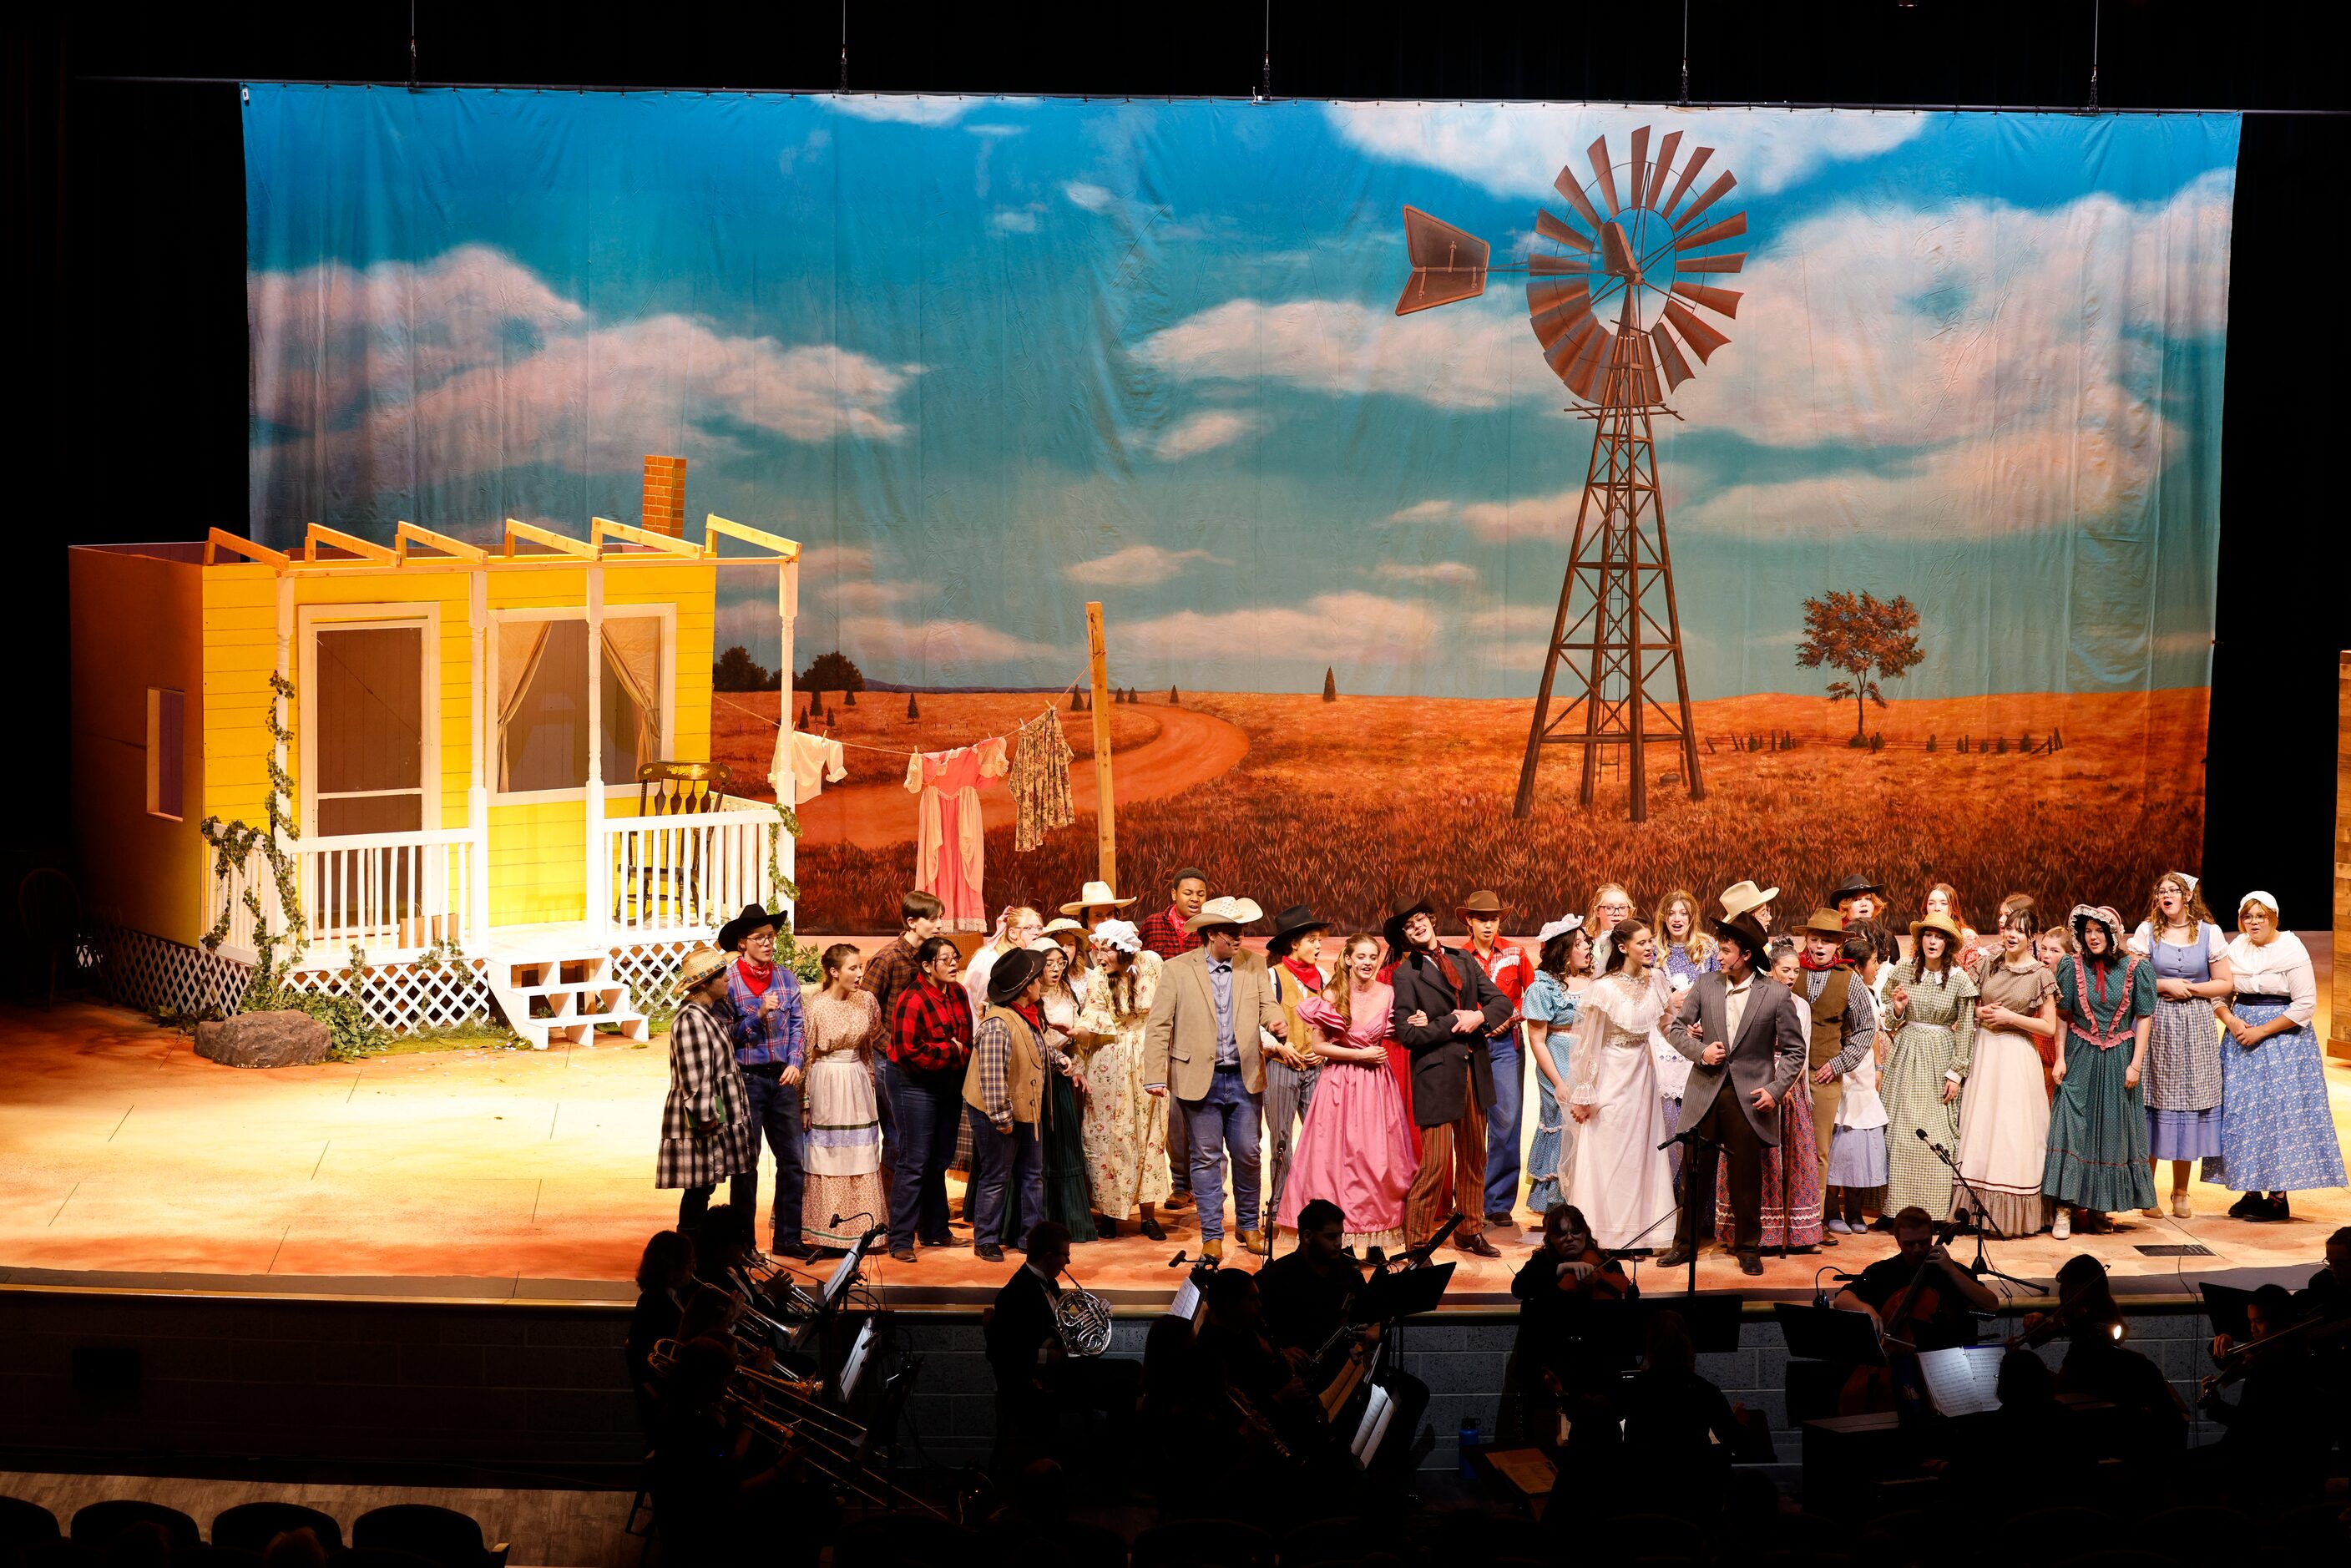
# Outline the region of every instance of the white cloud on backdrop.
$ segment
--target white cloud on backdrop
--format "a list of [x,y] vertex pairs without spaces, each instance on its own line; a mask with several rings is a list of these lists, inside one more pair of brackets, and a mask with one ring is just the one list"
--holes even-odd
[[1152,545],[1141,544],[1124,548],[1106,556],[1065,566],[1064,574],[1074,582],[1099,587],[1134,587],[1154,583],[1173,575],[1193,561],[1229,567],[1232,562],[1201,549],[1173,550]]
[[1494,409],[1542,385],[1545,398],[1557,398],[1557,383],[1542,364],[1522,313],[1510,300],[1437,310],[1398,320],[1385,308],[1334,298],[1276,303],[1239,298],[1203,310],[1145,339],[1136,351],[1144,362],[1183,381],[1254,382],[1266,377],[1308,390],[1341,395],[1379,392],[1416,399],[1442,408]]
[[1188,611],[1123,624],[1118,633],[1121,654],[1148,664],[1184,661],[1249,664],[1283,662],[1412,667],[1422,665],[1446,628],[1443,620],[1424,601],[1355,591],[1317,595],[1301,606],[1279,606],[1210,613]]
[[1179,422],[1152,443],[1152,452],[1164,460],[1179,460],[1228,445],[1254,431],[1257,422],[1249,415],[1229,410],[1210,410],[1196,413]]

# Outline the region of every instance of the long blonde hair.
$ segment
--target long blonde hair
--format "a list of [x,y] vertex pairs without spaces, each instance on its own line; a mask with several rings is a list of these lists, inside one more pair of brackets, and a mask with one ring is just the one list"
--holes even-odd
[[1688,933],[1678,944],[1687,959],[1702,966],[1714,946],[1700,920],[1700,906],[1696,895],[1686,889],[1677,888],[1667,893],[1656,905],[1651,924],[1652,932],[1662,941],[1668,939],[1668,916],[1677,903],[1684,907],[1688,916]]

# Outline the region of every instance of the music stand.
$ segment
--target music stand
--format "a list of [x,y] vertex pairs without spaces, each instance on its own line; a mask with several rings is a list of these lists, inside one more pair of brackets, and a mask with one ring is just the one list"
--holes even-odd
[[1670,1299],[1642,1299],[1631,1303],[1638,1309],[1644,1335],[1649,1320],[1660,1312],[1677,1312],[1682,1316],[1695,1350],[1701,1354],[1721,1354],[1738,1350],[1743,1298],[1740,1294],[1717,1292]]
[[1867,1312],[1777,1301],[1773,1309],[1791,1356],[1846,1365],[1879,1365],[1886,1364],[1876,1322]]
[[2216,1334],[2224,1334],[2241,1345],[2252,1337],[2246,1309],[2253,1292],[2210,1282],[2203,1282],[2199,1287],[2205,1310]]
[[1358,1322],[1384,1322],[1418,1315],[1433,1311],[1439,1303],[1458,1265],[1453,1260],[1439,1264],[1375,1274],[1367,1279],[1348,1316]]

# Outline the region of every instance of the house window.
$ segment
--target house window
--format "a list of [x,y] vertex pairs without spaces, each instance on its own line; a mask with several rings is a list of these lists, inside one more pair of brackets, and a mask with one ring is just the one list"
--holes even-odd
[[[590,629],[584,618],[512,620],[500,623],[498,647],[498,790],[505,794],[580,789],[588,782]],[[633,783],[640,767],[660,758],[664,714],[663,622],[659,615],[615,615],[602,622],[601,686],[601,775],[607,786]]]
[[184,694],[180,690],[148,688],[146,695],[146,808],[149,813],[178,821],[183,816]]

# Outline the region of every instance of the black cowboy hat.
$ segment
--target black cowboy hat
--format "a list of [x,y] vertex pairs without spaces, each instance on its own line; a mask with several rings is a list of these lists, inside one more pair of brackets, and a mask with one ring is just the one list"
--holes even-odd
[[1391,913],[1383,924],[1381,933],[1391,958],[1400,956],[1404,950],[1403,926],[1414,914],[1425,914],[1435,919],[1436,911],[1431,900],[1425,895],[1400,894],[1393,903]]
[[1044,972],[1043,956],[1029,948],[1017,948],[999,956],[987,976],[987,993],[990,1004],[1008,1005],[1017,999]]
[[1275,928],[1266,946],[1267,954],[1278,957],[1287,955],[1298,938],[1311,932],[1328,931],[1330,923],[1314,916],[1309,906],[1301,904],[1284,909],[1275,918]]
[[1847,898],[1868,893],[1885,896],[1886,892],[1884,886],[1856,873],[1846,877],[1829,894],[1828,902],[1833,904]]
[[716,944],[722,951],[732,952],[737,949],[747,936],[763,925],[782,930],[784,917],[771,913],[757,903],[747,904],[740,915],[719,928]]
[[1750,961],[1757,959],[1767,950],[1769,937],[1750,913],[1743,912],[1731,918],[1708,917],[1706,923],[1708,929],[1719,938],[1736,942],[1745,949]]

